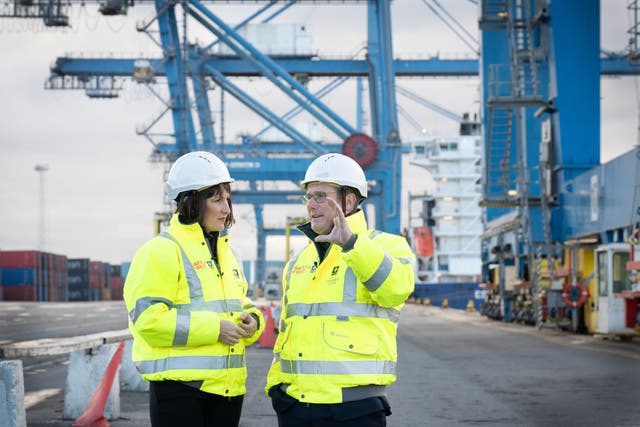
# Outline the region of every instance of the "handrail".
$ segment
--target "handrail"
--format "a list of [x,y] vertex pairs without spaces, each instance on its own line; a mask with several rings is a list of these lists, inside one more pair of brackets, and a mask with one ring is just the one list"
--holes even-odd
[[49,338],[17,342],[0,345],[0,359],[18,358],[27,357],[56,355],[68,353],[79,350],[95,348],[105,344],[109,344],[129,340],[131,336],[129,329],[122,329],[72,337],[60,338]]

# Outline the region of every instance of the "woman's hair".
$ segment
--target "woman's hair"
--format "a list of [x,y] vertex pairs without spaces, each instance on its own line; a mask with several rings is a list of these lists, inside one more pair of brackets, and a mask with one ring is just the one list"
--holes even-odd
[[[191,224],[202,221],[204,213],[206,200],[212,197],[219,196],[223,190],[230,195],[230,187],[229,183],[222,183],[204,189],[200,191],[192,190],[183,192],[178,195],[176,213],[178,213],[180,222],[184,224]],[[227,201],[230,211],[225,222],[225,228],[230,228],[235,222],[231,200],[230,196]]]

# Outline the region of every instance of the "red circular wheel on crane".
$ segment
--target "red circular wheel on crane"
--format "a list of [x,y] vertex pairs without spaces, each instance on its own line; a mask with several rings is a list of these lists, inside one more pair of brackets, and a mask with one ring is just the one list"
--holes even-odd
[[573,307],[579,307],[583,305],[586,301],[589,295],[588,291],[584,285],[578,282],[575,287],[570,284],[564,286],[562,294],[562,299],[568,306]]
[[374,140],[368,135],[361,133],[355,133],[347,137],[342,147],[342,153],[356,161],[360,166],[364,168],[372,164],[376,159],[378,152],[378,147]]

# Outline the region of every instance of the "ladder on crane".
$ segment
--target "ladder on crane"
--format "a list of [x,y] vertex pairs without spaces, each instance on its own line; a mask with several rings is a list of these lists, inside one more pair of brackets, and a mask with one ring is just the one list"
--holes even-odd
[[[488,207],[513,207],[517,209],[519,220],[519,233],[528,270],[532,294],[537,295],[540,278],[535,266],[539,265],[542,247],[546,251],[546,255],[550,261],[554,250],[550,226],[551,214],[550,180],[539,175],[548,169],[550,158],[546,157],[546,163],[540,165],[537,172],[527,161],[527,143],[524,129],[526,108],[539,107],[549,108],[549,104],[542,95],[538,73],[539,60],[546,55],[542,46],[535,46],[534,29],[546,18],[546,11],[543,7],[534,13],[531,0],[484,0],[482,4],[481,26],[485,29],[506,30],[510,59],[509,64],[493,64],[489,69],[488,125],[485,158],[484,198],[482,204]],[[540,189],[538,194],[532,194],[531,187],[537,183]],[[539,209],[539,215],[532,215],[532,208]]]

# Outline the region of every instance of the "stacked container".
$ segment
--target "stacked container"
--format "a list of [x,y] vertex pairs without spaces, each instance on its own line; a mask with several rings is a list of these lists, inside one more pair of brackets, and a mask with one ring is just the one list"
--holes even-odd
[[0,251],[0,262],[2,289],[3,300],[8,301],[37,301],[37,292],[39,284],[39,279],[42,274],[41,256],[39,251]]
[[102,300],[102,291],[106,284],[106,277],[104,273],[104,263],[100,261],[90,261],[89,293],[89,301],[97,301]]
[[101,290],[102,297],[101,299],[105,301],[111,300],[111,265],[108,263],[103,263],[103,271],[104,277],[103,286]]
[[76,301],[99,301],[122,300],[124,281],[131,262],[125,262],[120,265],[114,265],[104,262],[91,260],[87,258],[76,258],[70,259],[66,256],[34,250],[0,251],[0,301],[37,301],[41,302]]
[[68,259],[67,264],[68,296],[68,301],[89,301],[89,290],[90,268],[90,260],[87,258],[78,258],[74,259]]
[[122,269],[120,265],[110,265],[110,300],[123,300],[123,288],[124,280],[122,276]]
[[66,263],[66,256],[31,250],[26,251],[0,251],[0,277],[2,300],[9,301],[65,301],[67,290]]

